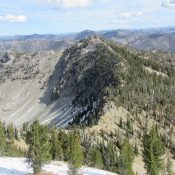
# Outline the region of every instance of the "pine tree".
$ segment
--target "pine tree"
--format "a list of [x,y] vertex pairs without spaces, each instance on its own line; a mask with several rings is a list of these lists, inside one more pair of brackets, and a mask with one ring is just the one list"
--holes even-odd
[[166,167],[167,175],[173,175],[173,165],[171,160],[169,159],[171,158],[168,158]]
[[10,124],[9,124],[7,128],[7,132],[8,138],[10,142],[14,142],[14,134],[15,130],[14,132],[14,127],[12,123]]
[[86,165],[88,165],[92,163],[93,162],[91,162],[94,149],[94,148],[95,147],[91,146],[92,142],[91,135],[90,137],[85,134],[83,134],[83,138],[82,145],[84,149],[84,161]]
[[51,133],[51,141],[50,139],[51,145],[51,149],[52,159],[55,160],[64,160],[64,156],[62,146],[60,141],[58,137],[58,132],[57,134],[56,130],[52,130]]
[[50,146],[49,142],[48,129],[46,126],[40,125],[38,121],[34,121],[29,130],[27,133],[26,137],[26,141],[29,147],[28,149],[27,156],[27,160],[29,164],[33,169],[34,170],[34,174],[36,174],[40,172],[42,164],[49,160],[50,158]]
[[125,140],[123,144],[120,152],[119,161],[119,166],[118,164],[119,169],[119,173],[122,175],[134,175],[134,173],[132,169],[132,166],[134,158],[134,153],[131,145],[128,140]]
[[134,148],[134,152],[135,156],[138,156],[139,152],[138,148],[137,143],[135,143]]
[[107,151],[109,156],[108,156],[110,160],[109,159],[110,165],[111,168],[109,169],[111,172],[115,164],[115,154],[114,147],[114,143],[110,142],[107,144]]
[[0,120],[0,156],[2,156],[4,152],[6,144],[6,138],[4,128],[2,123],[1,122]]
[[69,161],[70,157],[69,155],[70,149],[70,140],[69,135],[64,132],[65,131],[60,131],[58,135],[58,139],[60,140],[61,145],[63,149],[64,161]]
[[14,138],[17,140],[19,140],[19,132],[17,128],[15,128],[14,134]]
[[114,149],[114,142],[113,144],[110,140],[109,143],[108,143],[106,147],[104,142],[103,144],[102,142],[101,146],[101,150],[104,164],[104,168],[109,171],[112,171],[117,168],[115,168],[116,160],[116,155]]
[[145,134],[143,137],[143,142],[144,152],[143,152],[147,169],[148,173],[151,175],[159,175],[161,170],[163,167],[163,161],[161,157],[164,155],[165,151],[165,147],[160,136],[159,136],[157,131],[156,126],[153,126],[149,134]]
[[123,126],[123,122],[122,117],[120,117],[119,126],[121,129]]
[[103,165],[104,167],[103,162],[102,155],[99,149],[97,147],[94,151],[93,162],[94,160],[93,165],[93,167],[100,169],[103,169]]
[[70,140],[70,154],[69,165],[70,163],[69,170],[69,175],[75,175],[79,174],[78,171],[78,170],[81,166],[83,163],[84,158],[83,153],[82,146],[81,148],[80,138],[78,134],[77,133],[73,133],[72,135],[71,133]]

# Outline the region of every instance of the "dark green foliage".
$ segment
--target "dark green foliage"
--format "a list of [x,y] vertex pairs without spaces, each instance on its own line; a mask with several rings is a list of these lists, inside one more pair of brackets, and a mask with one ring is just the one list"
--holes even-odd
[[[111,46],[121,57],[121,62],[123,62],[124,67],[119,67],[117,73],[119,79],[119,83],[123,85],[119,88],[115,88],[114,92],[117,99],[117,104],[122,105],[130,111],[135,107],[136,107],[147,112],[156,111],[161,111],[165,110],[166,114],[165,115],[161,112],[155,114],[158,116],[154,119],[162,121],[165,117],[167,121],[171,122],[175,119],[173,117],[175,113],[175,108],[173,107],[175,104],[175,100],[172,95],[175,94],[175,70],[173,66],[167,62],[156,55],[152,57],[148,54],[146,60],[144,55],[139,55],[135,52],[132,52],[128,49],[124,47],[120,47],[113,43],[109,42]],[[165,77],[147,71],[145,67],[151,68],[155,71],[164,73]]]
[[58,135],[58,139],[60,140],[62,147],[64,156],[63,156],[65,161],[68,161],[70,157],[69,155],[70,149],[70,138],[69,134],[66,134],[64,130],[63,131],[59,131]]
[[19,132],[17,128],[15,128],[14,133],[14,137],[16,140],[20,140],[19,139],[20,135],[19,137]]
[[39,172],[40,172],[42,164],[46,162],[51,158],[50,153],[50,146],[49,139],[48,130],[46,126],[40,125],[38,121],[34,121],[27,133],[26,140],[27,143],[29,147],[28,149],[27,156],[28,163],[31,165],[34,171],[34,175],[35,174]]
[[81,140],[79,136],[76,132],[75,132],[71,134],[70,137],[70,157],[69,161],[71,165],[73,165],[75,169],[76,169],[80,168],[82,164],[84,159],[83,155],[83,151],[81,145]]
[[72,175],[76,175],[78,174],[78,170],[81,166],[83,163],[84,158],[83,153],[83,151],[81,145],[81,140],[79,136],[76,132],[75,132],[70,135],[70,150],[69,157],[70,155],[69,161],[70,167],[69,165],[70,170],[69,168],[69,174]]
[[156,127],[157,126],[153,126],[149,134],[145,134],[143,137],[143,142],[144,152],[143,152],[147,169],[147,170],[150,175],[159,175],[161,170],[162,170],[163,166],[163,162],[162,157],[165,153],[165,149],[164,145],[162,141],[162,139],[158,134]]
[[51,139],[50,141],[51,145],[51,149],[52,159],[55,160],[64,160],[64,156],[61,142],[60,141],[58,136],[58,132],[56,130],[52,130],[51,133]]
[[1,121],[0,122],[0,155],[1,157],[4,153],[4,152],[6,145],[6,137],[3,125]]
[[23,137],[25,139],[27,131],[29,130],[29,124],[30,123],[27,122],[23,123],[20,133],[22,138]]
[[173,164],[171,160],[169,159],[171,158],[168,158],[166,167],[167,175],[173,175]]
[[118,166],[119,170],[118,168],[120,174],[123,175],[134,175],[134,173],[132,169],[132,166],[134,158],[134,153],[131,145],[128,140],[125,140],[122,146],[119,158],[119,162]]
[[[104,96],[113,96],[112,88],[116,87],[118,84],[118,78],[116,75],[116,71],[118,62],[117,58],[113,52],[109,51],[108,47],[104,44],[96,45],[94,50],[88,54],[86,54],[82,57],[78,51],[79,50],[85,48],[89,45],[89,39],[83,41],[82,45],[77,49],[77,45],[75,45],[69,49],[65,51],[63,56],[60,61],[59,66],[61,64],[63,71],[66,65],[70,65],[69,69],[65,73],[62,78],[66,78],[68,82],[74,80],[69,90],[75,92],[76,96],[75,100],[73,102],[74,106],[84,107],[88,108],[85,111],[78,113],[74,120],[73,124],[80,124],[80,120],[82,116],[90,112],[85,120],[87,125],[93,125],[97,123],[99,118],[99,113],[103,107],[105,101]],[[60,87],[60,82],[54,90],[53,95],[55,97],[59,91]],[[69,59],[63,59],[69,55]]]
[[21,148],[17,148],[15,144],[11,142],[9,142],[8,144],[7,142],[5,149],[4,156],[11,157],[24,157],[25,155],[25,151],[20,149]]
[[103,143],[101,146],[101,147],[103,158],[105,169],[109,171],[115,171],[114,168],[115,170],[116,162],[116,151],[114,147],[114,144],[113,143],[109,141],[106,147],[105,148]]
[[134,147],[134,153],[136,157],[139,153],[138,147],[136,143]]
[[120,120],[119,127],[122,128],[123,128],[123,121],[121,117]]
[[20,149],[21,148],[17,148],[17,147],[14,143],[14,129],[12,124],[8,125],[8,127],[4,126],[6,125],[0,121],[0,156],[17,157],[23,157],[25,155],[25,151]]
[[[166,119],[165,125],[168,125],[174,121],[175,111],[175,98],[173,98],[175,93],[175,70],[173,64],[165,59],[166,54],[157,52],[153,53],[145,52],[140,52],[130,49],[125,46],[122,46],[111,41],[105,41],[100,38],[92,37],[81,41],[81,45],[77,46],[77,44],[65,51],[59,63],[63,71],[60,79],[66,80],[66,82],[73,80],[70,91],[74,92],[76,95],[73,105],[77,107],[86,107],[84,111],[77,113],[73,124],[92,125],[97,124],[105,102],[108,101],[115,101],[117,106],[122,106],[130,112],[134,113],[138,112],[135,110],[145,111],[149,116],[153,116],[156,121],[162,122]],[[89,45],[95,49],[86,54],[81,55],[81,51],[84,49],[89,49]],[[131,138],[133,133],[132,126],[132,122],[128,123],[132,127],[127,130],[126,135]],[[53,92],[54,96],[59,96],[60,86],[59,88],[60,82]],[[82,116],[88,115],[85,118],[83,123],[80,123]],[[63,75],[64,69],[69,64],[69,68]],[[93,40],[100,44],[93,46]],[[145,124],[145,130],[147,130],[147,126]],[[120,124],[122,128],[122,120]],[[68,57],[69,55],[69,59],[64,59]]]
[[7,132],[8,138],[10,142],[14,142],[14,140],[15,132],[14,127],[12,123],[8,125],[7,128]]
[[101,151],[97,148],[93,150],[93,167],[100,169],[103,169],[103,165],[104,167],[103,162]]
[[83,133],[82,141],[82,145],[84,149],[84,163],[87,165],[92,165],[92,160],[93,162],[92,158],[94,154],[94,149],[95,149],[93,144],[92,146],[92,137],[88,136],[84,134]]

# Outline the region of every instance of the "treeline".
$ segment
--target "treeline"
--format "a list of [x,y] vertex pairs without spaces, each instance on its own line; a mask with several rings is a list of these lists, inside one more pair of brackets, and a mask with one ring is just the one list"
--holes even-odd
[[12,125],[14,124],[10,124],[6,126],[5,124],[0,121],[0,156],[24,156],[24,151],[19,148],[17,148],[14,142],[14,141],[19,139],[19,133],[17,129]]
[[[85,125],[92,126],[98,123],[99,117],[99,112],[101,112],[103,108],[104,104],[105,88],[109,87],[116,87],[118,84],[118,77],[115,75],[118,63],[118,59],[116,59],[115,54],[110,51],[106,45],[102,44],[94,44],[89,41],[93,38],[89,38],[81,41],[81,45],[79,46],[76,44],[72,47],[66,50],[63,55],[59,62],[60,70],[62,70],[62,74],[59,78],[58,84],[55,86],[52,94],[54,99],[59,98],[59,93],[66,87],[67,87],[66,83],[70,82],[69,87],[69,92],[75,93],[75,98],[72,103],[74,107],[83,108],[79,112],[75,111],[76,115],[74,120],[72,124]],[[94,47],[93,51],[86,54],[81,55],[81,51],[89,47]]]
[[[146,111],[150,116],[154,116],[154,119],[159,122],[165,127],[169,127],[171,123],[175,122],[174,114],[175,116],[175,101],[174,97],[175,93],[175,69],[173,64],[163,59],[163,55],[154,54],[153,56],[147,52],[147,54],[140,54],[129,49],[125,47],[119,46],[112,42],[108,43],[117,54],[124,66],[119,66],[116,73],[119,79],[120,87],[112,89],[114,99],[117,105],[122,105],[123,106],[135,115],[138,110]],[[145,69],[149,68],[154,71],[150,72]],[[133,112],[135,109],[135,113]]]
[[38,121],[35,121],[27,130],[22,132],[26,132],[26,143],[28,144],[29,148],[27,152],[27,159],[29,163],[33,168],[34,172],[36,173],[40,172],[43,163],[53,160],[65,161],[69,163],[69,174],[74,175],[78,175],[78,170],[83,164],[88,166],[97,168],[130,175],[134,174],[132,169],[132,165],[134,158],[134,151],[131,145],[128,140],[124,141],[120,152],[117,146],[111,142],[106,144],[97,140],[91,143],[91,139],[82,134],[81,130],[57,130],[53,129],[49,131],[47,126],[40,125]]
[[[24,124],[23,128],[20,132],[20,134],[16,131],[11,123],[7,128],[0,122],[0,150],[1,156],[21,156],[22,150],[21,152],[15,147],[14,143],[14,139],[19,139],[19,135],[27,142],[28,148],[23,155],[27,157],[28,162],[34,170],[34,175],[40,172],[43,164],[48,162],[52,160],[65,161],[69,163],[69,175],[75,175],[79,174],[78,171],[81,166],[85,165],[114,172],[123,175],[133,175],[137,173],[132,170],[134,159],[139,153],[137,145],[132,146],[128,139],[123,139],[122,144],[118,144],[118,142],[110,141],[100,140],[93,135],[88,135],[81,131],[83,130],[74,129],[70,130],[59,129],[53,129],[49,130],[47,126],[40,125],[38,121],[36,121],[29,125]],[[163,173],[166,175],[173,175],[172,167],[172,163],[170,158],[168,157],[167,161],[164,161],[164,157],[166,157],[165,145],[162,137],[158,134],[158,130],[156,126],[153,126],[149,133],[145,133],[141,139],[143,146],[143,151],[142,153],[148,174],[153,175],[159,175]],[[20,154],[14,153],[13,152],[18,150]],[[18,137],[15,136],[15,133],[17,133]],[[6,154],[4,154],[4,150],[6,150]]]
[[[106,41],[101,39],[101,43],[97,46],[94,46],[94,51],[82,56],[79,52],[80,49],[87,48],[90,39],[83,40],[80,48],[75,45],[71,48],[66,50],[61,60],[61,65],[63,65],[63,72],[66,65],[71,65],[69,69],[67,69],[61,80],[60,80],[56,89],[53,93],[57,96],[63,87],[61,82],[64,80],[68,81],[67,77],[71,77],[74,81],[72,88],[75,92],[76,96],[75,100],[73,101],[73,105],[83,109],[76,116],[72,124],[93,126],[93,125],[98,123],[99,117],[102,112],[105,102],[111,101],[115,101],[117,106],[122,106],[134,115],[136,116],[139,110],[148,113],[148,115],[153,117],[154,120],[159,122],[164,127],[169,127],[171,123],[175,123],[175,97],[175,69],[173,64],[165,59],[164,60],[165,55],[158,52],[154,54],[147,52],[146,53],[138,52],[124,46],[119,45],[111,41]],[[69,60],[64,58],[69,55]]]
[[[26,155],[28,159],[29,164],[33,167],[35,173],[38,173],[41,169],[43,163],[53,160],[65,161],[69,163],[69,174],[74,175],[78,175],[78,169],[83,165],[85,165],[114,172],[123,175],[133,175],[137,173],[132,170],[134,159],[139,153],[137,145],[132,146],[128,139],[123,139],[122,144],[118,144],[118,142],[110,141],[100,140],[93,135],[88,135],[81,130],[76,129],[68,130],[63,129],[59,130],[55,129],[49,130],[47,126],[40,125],[38,121],[36,121],[24,131],[22,131],[25,136],[26,142],[28,144],[29,148]],[[172,163],[169,158],[167,162],[164,161],[163,156],[166,156],[165,145],[162,137],[158,133],[157,127],[153,126],[149,133],[145,133],[142,138],[143,152],[142,152],[148,174],[153,175],[159,175],[162,173],[169,175],[172,175]]]

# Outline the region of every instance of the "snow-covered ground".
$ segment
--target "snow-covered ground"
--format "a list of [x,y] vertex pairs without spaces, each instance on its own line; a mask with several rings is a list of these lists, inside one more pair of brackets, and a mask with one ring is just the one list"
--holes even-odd
[[[26,159],[22,158],[14,158],[4,157],[0,157],[0,175],[27,175],[31,173],[32,173],[32,169],[30,168],[26,162]],[[54,161],[49,164],[43,166],[42,170],[45,172],[49,172],[53,174],[54,175],[67,175],[68,167],[65,162],[54,162]],[[84,167],[80,170],[83,175],[116,175],[116,174],[105,171],[92,168]]]

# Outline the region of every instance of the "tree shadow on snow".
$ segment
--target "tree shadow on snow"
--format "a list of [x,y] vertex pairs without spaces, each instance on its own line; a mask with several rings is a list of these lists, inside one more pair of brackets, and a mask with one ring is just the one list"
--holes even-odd
[[20,171],[16,169],[9,169],[1,167],[0,168],[0,174],[7,175],[25,175],[28,173],[21,171]]

